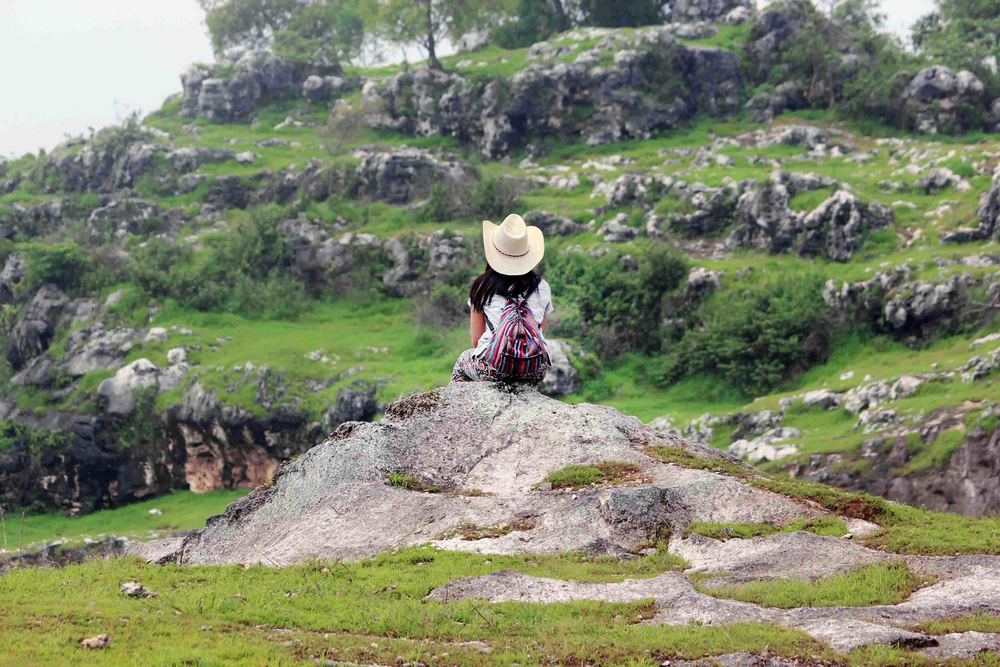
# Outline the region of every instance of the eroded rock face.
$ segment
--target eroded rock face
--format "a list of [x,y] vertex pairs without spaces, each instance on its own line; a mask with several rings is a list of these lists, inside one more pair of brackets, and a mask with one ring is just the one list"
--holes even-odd
[[970,108],[982,111],[984,107],[984,85],[971,71],[963,70],[956,72],[945,66],[936,65],[920,70],[902,93],[901,104],[909,128],[921,133],[934,134],[941,132],[962,132],[972,127],[972,119],[969,114]]
[[965,242],[1000,238],[1000,167],[994,170],[990,189],[981,196],[977,213],[978,223],[977,227],[961,227],[951,232],[942,234],[941,243],[958,242]]
[[[740,104],[743,80],[737,55],[723,49],[684,46],[676,40],[672,26],[659,26],[638,30],[634,42],[620,43],[612,35],[598,49],[614,50],[613,65],[600,67],[598,51],[587,52],[572,63],[542,62],[556,50],[545,41],[532,47],[530,57],[536,61],[506,81],[475,82],[460,75],[426,69],[398,74],[382,85],[369,81],[364,90],[370,125],[425,136],[450,136],[475,145],[487,157],[501,157],[527,142],[548,136],[585,139],[592,145],[632,138],[646,138],[659,129],[673,128],[699,111],[715,115],[731,112]],[[681,94],[668,96],[660,94],[674,80]],[[583,119],[573,112],[579,108],[593,108],[595,113]]]
[[457,161],[449,158],[438,158],[423,150],[410,148],[400,148],[389,150],[358,150],[354,155],[362,159],[356,170],[357,181],[356,194],[362,197],[386,202],[392,204],[404,204],[427,196],[434,184],[457,186],[474,180],[471,172]]
[[[936,510],[953,512],[969,516],[986,516],[1000,511],[1000,492],[996,484],[1000,471],[1000,429],[986,430],[978,427],[970,431],[946,463],[930,470],[913,474],[901,475],[913,457],[903,435],[871,439],[862,446],[859,456],[872,463],[871,467],[860,472],[853,467],[842,465],[844,457],[835,455],[816,456],[798,472],[807,479],[837,485],[841,487],[881,495],[890,499]],[[945,423],[951,427],[958,427],[953,423]]]
[[878,203],[863,204],[853,194],[840,189],[813,211],[807,215],[803,221],[804,230],[799,249],[800,255],[821,255],[833,260],[844,262],[848,261],[858,249],[863,234],[867,231],[884,227],[892,223],[893,217],[891,210]]
[[752,13],[754,7],[752,2],[744,0],[676,0],[672,5],[670,17],[672,21],[680,23],[688,23],[700,21],[718,22],[732,12],[741,8]]
[[123,198],[114,200],[92,211],[87,222],[87,232],[93,242],[119,241],[129,234],[150,236],[167,228],[167,217],[158,206],[137,198]]
[[271,52],[247,52],[234,62],[215,66],[194,65],[181,75],[183,91],[180,111],[184,115],[218,121],[231,121],[250,116],[261,104],[285,95],[295,95],[302,82],[302,72]]
[[790,197],[797,189],[802,191],[824,187],[828,182],[812,175],[797,175],[777,174],[770,181],[755,189],[744,192],[737,201],[734,213],[738,225],[725,241],[728,247],[746,247],[773,252],[795,251],[802,256],[818,255],[837,261],[848,261],[859,248],[866,232],[892,224],[893,215],[890,209],[878,203],[863,203],[847,190],[838,190],[811,212],[804,215],[789,208]]
[[[660,436],[632,418],[600,405],[567,405],[530,390],[509,394],[487,383],[460,383],[390,404],[382,423],[345,423],[329,439],[279,470],[273,486],[231,506],[227,513],[184,542],[170,557],[184,563],[260,562],[279,565],[315,558],[361,557],[399,546],[428,543],[446,548],[489,553],[544,553],[573,550],[599,554],[622,554],[665,530],[676,530],[692,521],[772,521],[779,525],[821,512],[799,502],[748,486],[737,478],[664,464],[651,457],[648,446],[663,445],[681,448],[705,457],[735,459],[683,439]],[[539,489],[547,474],[571,464],[592,464],[613,460],[638,465],[641,477],[623,486],[590,487],[571,493]],[[461,525],[489,526],[520,521],[532,526],[495,538],[465,540],[450,535]],[[395,487],[388,480],[392,472],[409,481]]]

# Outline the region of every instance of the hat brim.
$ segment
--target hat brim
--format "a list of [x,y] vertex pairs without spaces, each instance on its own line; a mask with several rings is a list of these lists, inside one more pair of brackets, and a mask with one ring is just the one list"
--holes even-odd
[[491,222],[483,220],[483,232],[484,250],[487,262],[497,273],[510,276],[524,275],[537,266],[544,256],[544,235],[540,228],[533,226],[526,226],[526,233],[528,238],[529,252],[522,256],[516,257],[505,255],[495,248],[492,242],[492,235],[500,226]]

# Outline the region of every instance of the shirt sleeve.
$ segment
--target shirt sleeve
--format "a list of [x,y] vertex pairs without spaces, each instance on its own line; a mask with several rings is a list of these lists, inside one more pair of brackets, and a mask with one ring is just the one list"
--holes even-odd
[[554,308],[551,297],[551,289],[547,282],[543,281],[540,285],[540,290],[544,299],[544,316],[546,317],[554,312]]

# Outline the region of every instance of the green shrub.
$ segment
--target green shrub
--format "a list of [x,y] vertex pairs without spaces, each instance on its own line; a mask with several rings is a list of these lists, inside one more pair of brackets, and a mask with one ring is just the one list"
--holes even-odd
[[695,325],[687,329],[680,340],[670,348],[663,362],[662,382],[668,386],[685,376],[707,373],[718,377],[748,396],[764,394],[825,358],[829,348],[829,333],[824,323],[824,303],[821,297],[822,279],[816,276],[783,279],[757,288],[743,288],[714,295],[694,312]]
[[90,265],[90,260],[86,252],[74,243],[68,242],[56,244],[30,243],[20,245],[18,250],[26,255],[28,261],[27,284],[28,289],[44,284],[53,284],[66,291],[72,291],[80,285]]
[[187,246],[155,238],[133,249],[125,273],[150,297],[175,300],[179,305],[200,310],[222,310],[254,317],[287,319],[296,317],[308,306],[308,297],[305,285],[290,276],[291,257],[283,238],[277,229],[277,222],[289,214],[279,207],[266,207],[255,212],[234,232],[204,238],[204,247],[196,251]]
[[473,192],[472,207],[476,214],[485,218],[493,220],[498,223],[510,213],[522,209],[517,188],[512,180],[501,177],[487,177],[480,181]]
[[580,332],[605,359],[628,351],[657,352],[660,348],[664,302],[668,294],[677,289],[687,274],[687,266],[684,260],[665,247],[655,246],[637,252],[634,257],[639,267],[631,271],[624,268],[621,254],[612,251],[598,257],[580,252],[561,253],[546,267],[546,275],[562,298],[577,303]]

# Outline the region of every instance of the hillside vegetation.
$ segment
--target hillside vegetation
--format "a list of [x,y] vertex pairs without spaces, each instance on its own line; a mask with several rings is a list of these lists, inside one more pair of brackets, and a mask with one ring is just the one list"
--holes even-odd
[[[547,334],[558,343],[557,368],[544,390],[573,402],[599,402],[776,470],[939,509],[983,516],[1000,508],[996,474],[1000,190],[994,171],[1000,152],[993,116],[996,82],[982,65],[961,61],[944,34],[965,26],[944,6],[925,49],[907,56],[879,32],[872,13],[823,15],[807,2],[780,2],[755,13],[738,3],[716,10],[689,3],[674,8],[673,22],[652,26],[580,27],[528,37],[497,34],[481,49],[440,58],[442,69],[397,65],[367,69],[351,64],[349,49],[325,64],[304,60],[283,40],[271,51],[239,50],[182,74],[183,91],[149,116],[0,165],[0,325],[5,354],[0,366],[0,504],[11,511],[85,513],[185,488],[198,492],[266,485],[277,467],[346,421],[376,419],[387,401],[445,383],[454,359],[465,346],[465,297],[470,278],[480,269],[479,222],[519,211],[548,234],[544,275],[553,286],[557,312]],[[801,39],[831,29],[838,36],[822,54],[799,52]],[[892,87],[871,87],[869,76],[891,76]]]

